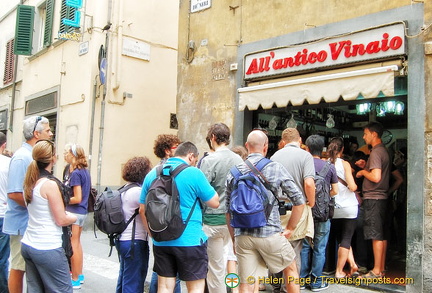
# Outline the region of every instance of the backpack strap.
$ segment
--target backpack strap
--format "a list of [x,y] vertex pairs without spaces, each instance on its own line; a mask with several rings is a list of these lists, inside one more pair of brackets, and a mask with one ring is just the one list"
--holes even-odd
[[245,160],[246,165],[247,165],[254,174],[258,177],[265,187],[265,188],[271,192],[278,203],[278,204],[282,203],[280,201],[273,191],[273,189],[270,184],[267,180],[265,176],[261,173],[261,170],[268,164],[273,161],[266,158],[262,158],[256,165],[253,165],[249,160]]
[[[175,183],[174,180],[177,175],[185,169],[189,167],[190,167],[190,165],[181,163],[183,164],[178,165],[173,171],[171,166],[170,169],[169,173],[172,178],[174,183]],[[198,197],[197,197],[194,202],[193,206],[192,206],[187,218],[186,217],[185,225],[187,225],[192,215],[198,201]],[[162,169],[159,171],[160,170],[156,170],[160,172],[157,173],[160,175],[162,174]],[[178,197],[180,197],[180,194],[177,188]]]
[[[139,213],[139,208],[137,208],[136,210],[135,208],[134,214],[130,217],[126,223],[126,227],[128,227],[131,222],[133,221],[132,228],[131,249],[131,256],[133,259],[134,255],[134,243],[135,239],[136,221],[136,217]],[[126,193],[125,192],[134,187],[141,187],[141,185],[139,183],[135,182],[128,184],[121,187],[117,190],[121,193],[120,194]]]
[[320,172],[317,172],[317,176],[318,175],[322,177],[325,178],[330,170],[331,164],[328,160],[325,165],[321,170]]
[[179,165],[174,169],[175,170],[170,169],[170,174],[173,178],[174,179],[180,172],[189,167],[191,166],[187,164],[183,164],[183,163]]
[[[271,160],[264,157],[265,158],[260,159],[255,166],[256,169],[261,172],[264,167],[271,162],[272,162]],[[250,164],[250,162],[251,161],[246,160],[246,165],[248,161]],[[250,168],[249,164],[248,165]],[[261,175],[263,176],[262,173]]]

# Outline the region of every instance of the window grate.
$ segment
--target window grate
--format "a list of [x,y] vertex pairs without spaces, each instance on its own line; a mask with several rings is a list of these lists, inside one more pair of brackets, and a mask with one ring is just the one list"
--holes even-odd
[[57,107],[57,92],[53,92],[42,96],[37,98],[32,99],[26,102],[26,115],[30,115],[52,109]]

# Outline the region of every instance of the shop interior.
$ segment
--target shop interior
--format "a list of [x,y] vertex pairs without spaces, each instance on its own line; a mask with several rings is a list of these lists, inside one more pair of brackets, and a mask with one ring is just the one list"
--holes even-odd
[[[392,239],[388,242],[387,267],[386,278],[405,277],[406,245],[406,185],[407,127],[407,112],[408,108],[406,90],[396,91],[400,94],[390,97],[380,95],[374,99],[364,99],[360,94],[355,101],[345,101],[341,98],[335,103],[327,103],[322,100],[319,104],[308,105],[306,101],[302,106],[288,106],[284,108],[278,108],[274,105],[271,109],[264,109],[260,107],[256,111],[250,112],[254,128],[264,129],[269,135],[269,145],[268,158],[277,150],[283,130],[288,127],[296,127],[299,131],[304,142],[309,135],[316,134],[324,136],[327,143],[330,138],[338,136],[344,138],[346,159],[352,159],[356,149],[365,149],[363,137],[363,127],[370,121],[377,121],[383,124],[385,131],[382,137],[383,142],[389,150],[391,161],[398,164],[398,168],[405,169],[403,176],[405,181],[397,192],[391,195],[393,208],[392,227]],[[404,166],[399,162],[401,155],[405,162]],[[373,256],[370,249],[368,258],[373,261]],[[405,198],[401,199],[401,195],[405,194]],[[331,271],[332,267],[327,269]]]

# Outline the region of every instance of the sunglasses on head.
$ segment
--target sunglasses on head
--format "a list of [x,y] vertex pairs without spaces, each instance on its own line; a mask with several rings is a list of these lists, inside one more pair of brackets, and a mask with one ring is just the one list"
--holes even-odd
[[36,119],[34,127],[33,132],[35,131],[38,124],[42,119],[41,115],[40,117],[39,115]]

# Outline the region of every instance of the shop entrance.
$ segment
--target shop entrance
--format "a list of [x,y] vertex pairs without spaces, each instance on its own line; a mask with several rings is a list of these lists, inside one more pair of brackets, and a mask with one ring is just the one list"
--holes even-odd
[[[392,279],[405,277],[406,259],[406,204],[407,174],[406,170],[407,162],[407,111],[408,105],[406,94],[392,97],[378,97],[374,99],[362,99],[361,95],[355,101],[345,101],[341,98],[335,103],[322,103],[311,105],[306,102],[300,106],[288,106],[284,108],[274,107],[270,109],[259,108],[252,112],[252,128],[260,128],[267,131],[269,138],[269,146],[268,157],[278,150],[282,132],[286,127],[293,127],[297,128],[304,142],[309,135],[316,134],[324,136],[327,144],[330,138],[338,136],[343,138],[345,143],[344,153],[345,157],[353,165],[358,155],[357,151],[363,151],[368,155],[368,149],[363,140],[363,127],[370,121],[377,121],[383,124],[385,131],[382,139],[389,151],[394,173],[391,180],[398,180],[400,175],[403,181],[397,190],[390,195],[391,216],[388,218],[391,223],[391,238],[388,242],[386,269],[386,276]],[[363,247],[359,236],[352,241],[357,264],[370,270],[373,266],[373,257],[371,243],[366,241]],[[331,274],[335,267],[336,246],[332,249],[329,241],[329,246],[325,270]],[[398,287],[404,291],[404,287]]]

